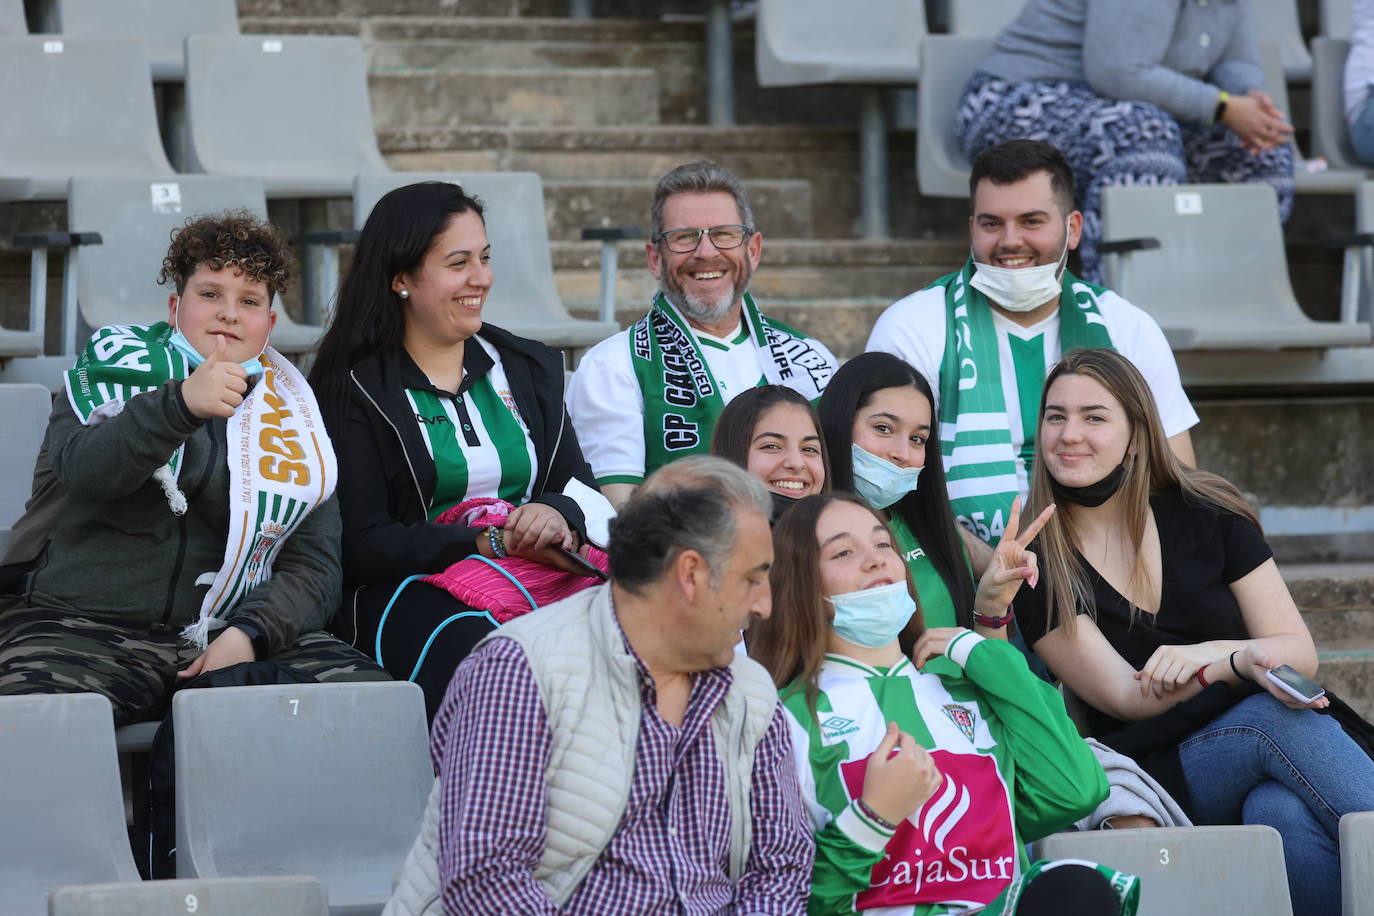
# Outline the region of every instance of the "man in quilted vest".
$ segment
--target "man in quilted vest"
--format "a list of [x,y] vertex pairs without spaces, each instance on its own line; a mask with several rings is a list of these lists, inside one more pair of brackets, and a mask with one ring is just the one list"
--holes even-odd
[[799,796],[786,723],[767,673],[733,648],[752,619],[769,615],[772,552],[767,491],[743,471],[717,457],[695,457],[675,462],[648,478],[611,526],[612,581],[509,623],[489,636],[457,669],[435,723],[432,749],[440,774],[438,867],[446,913],[587,913],[650,912],[785,914],[804,912],[813,858],[812,838]]

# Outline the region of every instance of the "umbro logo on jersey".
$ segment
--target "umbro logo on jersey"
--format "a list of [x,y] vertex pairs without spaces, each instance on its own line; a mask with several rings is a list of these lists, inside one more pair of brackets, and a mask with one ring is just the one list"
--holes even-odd
[[943,712],[960,730],[966,736],[971,743],[974,739],[974,721],[973,714],[964,706],[957,704],[947,704],[942,707]]
[[418,422],[430,425],[442,425],[451,423],[449,419],[444,413],[434,417],[426,417],[416,412],[416,418]]
[[833,715],[821,723],[824,737],[830,739],[841,737],[859,731],[858,727],[854,720],[835,715]]

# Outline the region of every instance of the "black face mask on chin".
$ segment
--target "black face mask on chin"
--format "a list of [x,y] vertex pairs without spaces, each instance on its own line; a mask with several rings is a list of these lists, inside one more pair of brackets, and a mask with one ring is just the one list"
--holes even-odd
[[1070,503],[1090,508],[1100,506],[1113,496],[1124,483],[1126,476],[1126,467],[1122,463],[1101,480],[1083,487],[1069,487],[1058,482],[1053,475],[1049,475],[1049,483],[1056,502],[1063,503]]
[[770,520],[770,526],[775,525],[783,513],[788,509],[797,503],[799,498],[790,497],[770,490],[770,495],[772,503],[772,510]]

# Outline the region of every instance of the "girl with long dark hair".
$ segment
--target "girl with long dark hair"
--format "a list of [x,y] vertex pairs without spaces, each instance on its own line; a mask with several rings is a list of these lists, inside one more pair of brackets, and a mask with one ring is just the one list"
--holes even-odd
[[[375,656],[392,674],[421,684],[432,716],[459,660],[497,623],[488,613],[467,607],[440,588],[408,579],[415,574],[437,573],[468,555],[525,557],[564,570],[572,568],[558,548],[577,549],[585,538],[583,511],[565,490],[594,501],[593,480],[563,406],[564,364],[559,352],[485,322],[483,307],[494,277],[482,206],[453,183],[425,182],[394,189],[378,201],[364,225],[329,328],[322,341],[310,376],[339,453],[345,597],[335,630]],[[498,498],[516,506],[503,525],[480,528],[434,521],[447,510],[468,500]]]
[[981,634],[1003,638],[1010,618],[1007,607],[1022,579],[1035,581],[1035,557],[1028,553],[1025,568],[1010,568],[1002,564],[1003,554],[996,553],[975,594],[972,574],[949,504],[932,391],[926,379],[907,363],[889,353],[872,352],[850,359],[833,377],[818,405],[829,459],[832,489],[855,492],[887,523],[914,582],[927,625],[976,627]]

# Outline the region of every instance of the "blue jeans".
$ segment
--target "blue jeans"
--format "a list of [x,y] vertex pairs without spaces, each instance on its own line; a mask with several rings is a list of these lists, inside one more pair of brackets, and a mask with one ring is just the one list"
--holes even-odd
[[1374,810],[1374,762],[1347,736],[1334,719],[1309,710],[1291,710],[1266,693],[1249,697],[1182,742],[1179,748],[1184,775],[1194,802],[1195,820],[1201,824],[1262,824],[1274,827],[1282,836],[1289,886],[1295,916],[1317,916],[1341,912],[1341,889],[1338,832],[1339,818],[1349,812]]
[[1357,113],[1349,125],[1349,133],[1351,144],[1358,158],[1366,165],[1374,166],[1374,92],[1369,92],[1366,96]]

